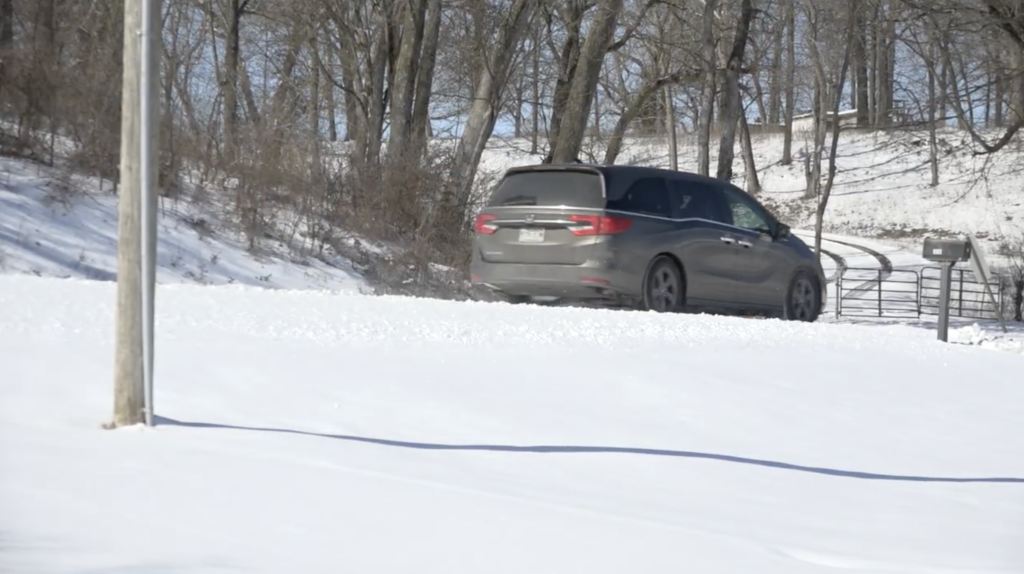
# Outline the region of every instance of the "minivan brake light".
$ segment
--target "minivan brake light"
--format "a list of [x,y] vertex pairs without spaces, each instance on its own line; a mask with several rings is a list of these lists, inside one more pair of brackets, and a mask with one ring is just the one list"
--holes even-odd
[[616,217],[592,215],[571,215],[570,220],[576,223],[587,224],[582,226],[572,228],[572,233],[577,236],[608,235],[620,233],[627,230],[633,222],[629,219]]

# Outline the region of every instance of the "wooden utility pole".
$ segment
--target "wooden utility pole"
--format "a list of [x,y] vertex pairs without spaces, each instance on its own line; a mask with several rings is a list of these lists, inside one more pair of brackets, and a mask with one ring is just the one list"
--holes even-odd
[[114,427],[152,422],[151,377],[152,370],[153,286],[155,279],[155,233],[156,213],[153,166],[156,150],[153,118],[157,113],[154,85],[159,75],[159,44],[160,0],[124,0],[123,70],[119,198],[116,339],[114,374]]

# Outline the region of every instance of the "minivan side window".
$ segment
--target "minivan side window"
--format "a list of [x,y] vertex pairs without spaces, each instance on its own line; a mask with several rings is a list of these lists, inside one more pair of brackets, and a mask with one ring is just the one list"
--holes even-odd
[[700,182],[681,180],[669,180],[669,192],[672,209],[672,217],[678,219],[699,219],[723,223],[729,223],[724,217],[721,195],[716,187]]
[[734,226],[757,232],[772,233],[773,225],[771,216],[745,193],[724,185],[722,189],[727,202]]
[[668,194],[664,179],[657,177],[649,177],[639,179],[632,183],[619,199],[609,199],[607,203],[607,209],[640,214],[644,214],[662,217],[671,217]]

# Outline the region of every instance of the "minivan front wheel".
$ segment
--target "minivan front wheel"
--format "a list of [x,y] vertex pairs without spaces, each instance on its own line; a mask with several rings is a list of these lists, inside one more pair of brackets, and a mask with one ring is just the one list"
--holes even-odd
[[649,267],[644,281],[643,300],[643,308],[650,311],[674,313],[683,310],[685,295],[685,281],[678,265],[668,257],[659,257],[653,261]]
[[792,278],[787,294],[784,310],[784,317],[788,320],[807,322],[814,322],[819,316],[821,305],[821,295],[816,279],[805,271],[800,271]]

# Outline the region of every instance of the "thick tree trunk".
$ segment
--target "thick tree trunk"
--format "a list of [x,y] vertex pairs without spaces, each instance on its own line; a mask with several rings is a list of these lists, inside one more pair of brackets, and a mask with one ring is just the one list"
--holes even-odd
[[754,14],[752,0],[742,0],[740,18],[736,31],[731,52],[726,65],[725,80],[725,105],[720,115],[722,126],[722,132],[720,141],[717,172],[716,178],[727,181],[731,180],[733,172],[733,162],[735,155],[735,139],[739,116],[744,113],[741,98],[739,86],[739,77],[744,58],[750,27]]
[[590,24],[590,29],[581,51],[579,64],[573,76],[565,109],[560,124],[557,139],[551,155],[552,163],[568,163],[577,159],[580,152],[587,122],[603,64],[604,58],[607,53],[624,0],[603,0],[597,5],[595,14]]
[[430,105],[438,51],[441,25],[442,7],[441,0],[428,0],[424,37],[416,81],[415,100],[412,118],[412,134],[414,150],[416,154],[421,156],[426,152],[427,142],[430,136]]
[[507,83],[510,65],[524,29],[537,5],[537,0],[515,0],[503,19],[497,32],[497,38],[491,48],[491,53],[477,83],[477,90],[467,118],[462,136],[457,146],[455,159],[450,178],[449,187],[442,202],[443,210],[438,226],[447,231],[460,226],[465,216],[465,209],[482,153],[495,125],[500,102]]
[[413,125],[413,108],[420,57],[421,47],[423,43],[427,6],[426,0],[410,0],[400,3],[402,18],[404,24],[398,46],[397,57],[394,62],[394,80],[389,85],[391,96],[388,157],[396,161],[406,161]]
[[566,12],[563,18],[566,28],[566,39],[559,60],[559,74],[556,82],[549,128],[549,160],[556,145],[563,115],[568,100],[571,87],[580,59],[581,48],[580,31],[584,14],[585,4],[579,0],[569,0],[562,5]]
[[761,187],[757,171],[756,162],[753,151],[752,141],[749,126],[746,118],[744,114],[740,114],[739,119],[739,125],[741,133],[742,146],[745,169],[747,188],[748,193],[755,195],[760,193]]
[[[0,0],[0,53],[5,54],[10,54],[14,38],[14,11],[13,0]],[[0,58],[0,104],[7,104],[11,103],[7,94],[8,80],[7,58]]]

